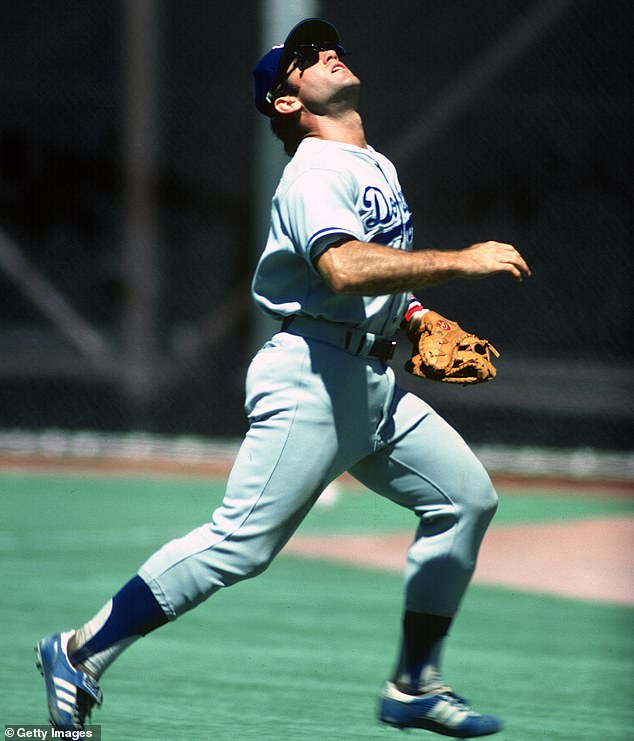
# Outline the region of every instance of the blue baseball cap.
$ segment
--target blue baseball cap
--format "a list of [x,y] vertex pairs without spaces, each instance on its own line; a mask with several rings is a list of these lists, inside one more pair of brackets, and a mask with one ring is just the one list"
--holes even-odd
[[317,18],[310,18],[302,21],[292,28],[283,45],[275,46],[261,58],[253,71],[255,79],[255,103],[257,110],[270,118],[273,114],[272,100],[270,95],[280,83],[293,58],[293,53],[297,46],[304,44],[331,44],[340,45],[339,34],[332,24]]

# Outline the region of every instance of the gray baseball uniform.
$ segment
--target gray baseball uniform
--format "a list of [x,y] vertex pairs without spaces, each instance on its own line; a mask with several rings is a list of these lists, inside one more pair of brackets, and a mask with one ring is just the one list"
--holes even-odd
[[421,399],[398,388],[387,361],[389,342],[402,320],[410,300],[407,294],[366,297],[334,294],[313,265],[322,251],[343,237],[376,242],[398,249],[412,250],[412,220],[392,163],[374,150],[310,138],[303,141],[284,173],[272,203],[270,235],[253,279],[253,299],[267,313],[283,321],[282,329],[258,352],[247,371],[245,407],[250,426],[232,470],[222,505],[214,512],[212,521],[169,543],[148,559],[139,572],[168,616],[177,617],[221,588],[261,572],[284,546],[327,484],[346,470],[373,491],[418,514],[416,534],[407,556],[405,609],[450,617],[455,613],[473,571],[479,545],[498,501],[488,475],[460,436]]

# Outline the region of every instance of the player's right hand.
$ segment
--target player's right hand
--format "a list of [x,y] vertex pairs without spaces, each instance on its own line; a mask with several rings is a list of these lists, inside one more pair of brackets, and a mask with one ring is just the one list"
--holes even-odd
[[512,245],[493,241],[489,241],[481,243],[477,243],[459,252],[461,259],[461,269],[462,277],[472,279],[484,278],[499,273],[509,272],[515,280],[520,281],[531,276],[531,272],[526,262],[516,248]]

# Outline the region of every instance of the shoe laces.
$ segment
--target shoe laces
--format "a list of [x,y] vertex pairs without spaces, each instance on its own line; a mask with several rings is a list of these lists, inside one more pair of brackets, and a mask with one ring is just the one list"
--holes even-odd
[[449,702],[453,705],[469,713],[474,714],[469,700],[457,694],[452,688],[446,686],[441,688],[440,688],[436,694],[442,695]]

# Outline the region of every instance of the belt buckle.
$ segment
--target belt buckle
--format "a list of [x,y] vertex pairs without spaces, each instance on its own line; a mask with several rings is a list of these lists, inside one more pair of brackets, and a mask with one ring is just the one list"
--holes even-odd
[[384,363],[393,358],[396,346],[396,340],[377,340],[371,349],[369,355],[376,357]]
[[386,360],[390,360],[394,357],[397,341],[395,340],[388,340],[386,349],[385,358]]

